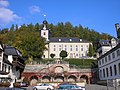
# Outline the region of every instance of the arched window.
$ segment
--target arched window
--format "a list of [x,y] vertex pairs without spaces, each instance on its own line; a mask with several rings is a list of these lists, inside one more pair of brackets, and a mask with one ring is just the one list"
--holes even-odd
[[112,67],[110,65],[110,76],[112,76]]
[[109,76],[108,69],[107,67],[106,69],[106,76],[108,77]]
[[45,35],[46,35],[45,31],[44,34]]
[[114,65],[114,75],[117,75],[117,72],[116,65]]
[[105,77],[105,70],[103,68],[103,77]]

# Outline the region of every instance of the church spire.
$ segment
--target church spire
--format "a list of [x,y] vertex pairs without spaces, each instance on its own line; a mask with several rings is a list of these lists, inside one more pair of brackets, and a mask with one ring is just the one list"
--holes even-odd
[[43,30],[47,30],[47,26],[48,22],[46,20],[46,15],[44,15],[43,27]]
[[48,21],[47,23],[46,16],[45,14],[44,16],[43,27],[41,31],[41,36],[47,39],[45,40],[48,41],[49,41],[49,31],[47,27]]

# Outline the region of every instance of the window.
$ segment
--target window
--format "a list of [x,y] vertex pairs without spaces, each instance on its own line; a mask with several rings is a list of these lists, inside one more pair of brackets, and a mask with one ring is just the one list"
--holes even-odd
[[0,56],[2,56],[2,50],[0,48]]
[[61,48],[59,48],[59,51],[61,51]]
[[65,51],[67,51],[67,48],[65,48]]
[[45,31],[44,34],[45,35],[46,35]]
[[70,51],[72,51],[72,45],[70,45]]
[[56,48],[54,48],[54,51],[56,51]]
[[0,63],[0,71],[1,69],[1,61]]
[[81,51],[83,51],[83,48],[81,48]]
[[82,54],[82,58],[84,55],[85,54]]
[[68,39],[71,41],[72,41],[72,39]]
[[120,51],[118,49],[117,52],[117,56],[120,56]]
[[108,55],[109,62],[111,59],[111,55]]
[[10,66],[8,66],[8,72],[10,72]]
[[76,51],[78,51],[78,46],[76,44]]
[[78,56],[78,54],[75,55]]
[[6,71],[7,65],[5,65],[5,73]]
[[99,60],[99,65],[101,65],[101,60]]
[[78,51],[78,48],[76,46],[76,51]]
[[119,76],[120,74],[120,64],[119,62],[118,66]]
[[112,76],[112,67],[110,65],[110,76]]
[[107,57],[105,57],[105,62],[107,62]]
[[105,77],[105,70],[103,68],[103,77]]
[[107,67],[106,69],[106,76],[108,77],[109,76],[108,69]]
[[61,39],[58,40],[61,41]]
[[115,53],[113,51],[112,56],[112,58],[115,58]]
[[2,71],[4,71],[4,64],[2,64]]
[[59,51],[61,51],[61,45],[59,45]]
[[104,64],[104,59],[102,59],[102,64]]
[[114,75],[117,75],[117,72],[116,65],[114,65]]
[[67,51],[67,45],[65,45],[65,51]]
[[102,70],[100,70],[100,76],[102,79]]

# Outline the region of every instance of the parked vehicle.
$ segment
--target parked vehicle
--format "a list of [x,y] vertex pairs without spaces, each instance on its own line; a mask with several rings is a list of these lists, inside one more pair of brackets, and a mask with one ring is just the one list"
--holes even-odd
[[58,89],[59,90],[85,90],[85,88],[75,85],[71,84],[63,84],[59,86]]
[[54,87],[52,85],[48,84],[41,84],[39,85],[35,86],[34,85],[33,90],[54,90]]
[[[24,88],[6,88],[8,89],[3,89],[6,90],[28,90]],[[1,90],[2,90],[2,89],[1,88]]]
[[58,84],[57,88],[58,87],[61,85],[76,85],[76,84],[68,82],[63,82],[59,84]]
[[28,87],[30,85],[26,82],[20,82],[21,87]]

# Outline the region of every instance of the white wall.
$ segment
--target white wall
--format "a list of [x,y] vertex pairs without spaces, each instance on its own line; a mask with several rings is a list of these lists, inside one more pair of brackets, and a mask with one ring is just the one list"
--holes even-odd
[[[109,60],[108,55],[98,61],[99,73],[100,80],[101,80],[113,79],[120,78],[120,71],[119,67],[120,59],[120,53],[118,57],[117,55],[117,50],[119,50],[120,51],[119,47],[118,49],[113,52],[112,51],[109,55],[111,56],[111,60]],[[115,76],[114,69],[114,65],[116,65],[117,73]],[[108,68],[108,72],[109,76],[107,78],[106,73],[106,68]],[[110,74],[110,65],[112,68],[112,77]],[[103,77],[103,68],[105,71],[105,77]],[[116,54],[115,55],[115,58],[112,57],[112,53]],[[101,78],[100,71],[101,69],[102,71],[102,76]],[[105,57],[107,57],[107,62],[105,61]],[[104,59],[104,64],[102,63],[102,59]],[[101,60],[101,65],[100,63]]]
[[[52,43],[53,42],[49,43],[49,58],[51,53],[55,54],[55,57],[53,58],[59,58],[59,55],[62,50],[64,50],[68,52],[68,57],[66,58],[80,58],[87,55],[89,47],[89,43],[67,43],[63,42],[59,43],[60,42]],[[78,50],[75,49],[78,48]],[[83,49],[83,50],[80,49],[84,48]],[[47,55],[46,57],[48,57]]]

